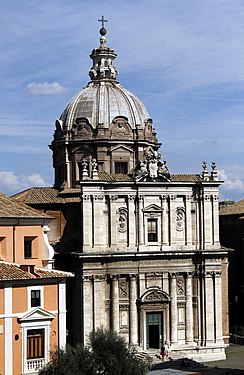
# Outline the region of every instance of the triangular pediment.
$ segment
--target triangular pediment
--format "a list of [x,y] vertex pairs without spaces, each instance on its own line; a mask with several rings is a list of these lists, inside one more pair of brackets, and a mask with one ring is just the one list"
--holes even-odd
[[117,152],[120,151],[127,151],[131,153],[134,151],[130,148],[124,145],[117,145],[113,147],[110,149],[110,151],[111,153],[115,151]]
[[162,210],[163,209],[155,204],[152,204],[148,206],[143,209],[144,212],[156,212],[154,211],[158,212],[161,212]]
[[18,319],[20,322],[35,321],[46,320],[50,320],[54,319],[54,315],[48,311],[43,309],[39,307],[36,308],[28,312]]

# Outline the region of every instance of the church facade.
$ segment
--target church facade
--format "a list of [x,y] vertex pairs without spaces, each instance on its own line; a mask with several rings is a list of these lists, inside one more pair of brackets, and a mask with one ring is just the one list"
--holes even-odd
[[[58,264],[75,272],[70,298],[72,325],[70,329],[74,343],[80,341],[85,342],[90,331],[102,326],[117,331],[130,343],[137,345],[144,351],[157,351],[166,340],[169,345],[171,357],[186,356],[200,360],[225,359],[225,347],[228,343],[228,304],[227,289],[228,252],[219,245],[218,192],[219,184],[215,163],[212,163],[210,173],[205,161],[199,174],[171,174],[166,162],[159,153],[160,145],[152,120],[142,102],[134,95],[121,86],[116,79],[118,72],[114,64],[117,53],[106,45],[106,31],[103,17],[100,32],[100,47],[93,49],[90,56],[93,62],[89,75],[91,80],[67,105],[56,124],[54,138],[50,146],[53,153],[53,162],[55,173],[54,192],[64,204],[58,206],[66,218],[66,227],[56,246]],[[76,237],[76,247],[70,245]]]

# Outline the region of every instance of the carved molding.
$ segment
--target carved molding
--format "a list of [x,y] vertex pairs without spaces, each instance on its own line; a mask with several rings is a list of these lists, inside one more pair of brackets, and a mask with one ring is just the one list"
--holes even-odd
[[120,282],[119,280],[119,297],[122,298],[128,298],[128,284],[125,280],[121,280]]

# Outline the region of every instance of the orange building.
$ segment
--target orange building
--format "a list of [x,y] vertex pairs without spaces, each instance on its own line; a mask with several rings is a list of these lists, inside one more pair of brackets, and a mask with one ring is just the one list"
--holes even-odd
[[73,274],[52,269],[54,251],[48,242],[48,224],[52,219],[51,217],[24,205],[5,195],[0,193],[0,375],[36,374],[40,368],[49,360],[50,350],[56,346],[61,347],[66,344],[66,279]]

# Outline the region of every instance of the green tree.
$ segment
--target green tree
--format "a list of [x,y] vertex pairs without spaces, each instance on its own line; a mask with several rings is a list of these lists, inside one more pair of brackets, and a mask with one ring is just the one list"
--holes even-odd
[[44,368],[39,371],[39,375],[109,375],[146,375],[151,366],[151,358],[145,354],[142,359],[138,354],[137,347],[128,345],[123,337],[119,336],[116,332],[100,328],[90,333],[89,337],[89,341],[87,346],[78,345],[74,348],[68,346],[64,349],[56,349],[51,354],[51,360]]
[[75,348],[68,345],[63,349],[56,349],[51,352],[51,361],[43,368],[39,371],[39,375],[97,375],[94,367],[92,355],[88,349],[79,344]]

